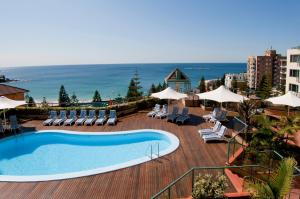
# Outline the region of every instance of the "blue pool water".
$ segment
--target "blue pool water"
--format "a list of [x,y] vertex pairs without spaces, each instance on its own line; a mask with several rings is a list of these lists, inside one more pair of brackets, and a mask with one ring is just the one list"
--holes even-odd
[[86,133],[63,131],[50,131],[36,132],[22,135],[0,141],[0,180],[5,181],[26,181],[45,180],[69,178],[88,175],[110,171],[141,163],[150,160],[151,146],[152,145],[153,158],[157,153],[159,144],[159,149],[160,155],[164,155],[173,151],[177,148],[179,143],[177,137],[167,132],[154,130],[138,130],[140,131],[109,133]]

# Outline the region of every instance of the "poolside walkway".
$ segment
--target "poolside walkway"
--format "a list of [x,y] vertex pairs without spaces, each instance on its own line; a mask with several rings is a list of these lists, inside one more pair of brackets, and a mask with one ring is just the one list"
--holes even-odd
[[191,121],[186,125],[178,126],[160,119],[148,118],[145,113],[138,113],[126,117],[120,118],[120,122],[115,126],[106,126],[79,127],[75,126],[69,127],[43,127],[41,121],[29,121],[22,125],[26,127],[39,130],[44,129],[60,129],[97,132],[114,131],[151,128],[164,130],[175,134],[180,140],[180,147],[174,152],[157,160],[145,163],[120,170],[97,175],[66,180],[44,182],[24,183],[12,183],[0,182],[0,198],[10,199],[23,198],[21,199],[46,198],[80,199],[83,198],[108,198],[112,199],[127,198],[138,199],[149,198],[185,172],[193,166],[224,166],[226,159],[226,143],[211,143],[205,144],[200,138],[197,132],[200,126],[208,126],[200,117],[204,112],[199,108],[189,108],[192,115]]

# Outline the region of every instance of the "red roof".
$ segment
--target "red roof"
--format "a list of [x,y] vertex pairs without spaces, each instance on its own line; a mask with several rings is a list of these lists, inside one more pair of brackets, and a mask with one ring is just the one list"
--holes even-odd
[[29,92],[29,90],[24,89],[12,86],[11,86],[4,84],[0,84],[0,96],[5,95],[18,93],[22,93]]

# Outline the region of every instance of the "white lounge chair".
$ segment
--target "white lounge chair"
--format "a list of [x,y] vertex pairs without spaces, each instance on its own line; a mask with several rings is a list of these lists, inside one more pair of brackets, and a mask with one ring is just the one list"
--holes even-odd
[[117,121],[117,119],[116,110],[110,110],[109,118],[107,122],[108,125],[115,125]]
[[189,110],[188,107],[184,107],[181,114],[180,113],[176,119],[176,123],[179,124],[183,124],[190,118],[188,112],[189,114]]
[[16,132],[17,130],[21,130],[21,125],[19,125],[17,119],[16,115],[12,115],[9,117],[10,123],[10,130]]
[[58,118],[53,121],[53,125],[60,125],[58,126],[62,125],[67,118],[66,115],[66,111],[65,110],[61,110]]
[[1,118],[0,121],[0,132],[4,134],[5,133],[5,129],[3,125]]
[[75,124],[78,125],[83,125],[86,119],[87,111],[85,110],[81,110],[80,113],[79,117],[76,121]]
[[162,110],[158,112],[155,116],[155,118],[157,118],[161,119],[167,117],[168,113],[168,109],[167,105],[163,105],[162,109],[160,109]]
[[155,117],[158,112],[159,114],[160,110],[160,105],[159,104],[155,104],[154,108],[153,109],[153,110],[148,113],[147,112],[147,116],[151,117]]
[[222,125],[218,120],[213,127],[213,128],[200,129],[198,132],[199,132],[200,136],[208,135],[214,133],[216,133],[218,130],[219,132],[219,130]]
[[210,113],[206,115],[201,116],[205,119],[205,121],[209,121],[212,117],[216,117],[221,113],[221,109],[219,107],[215,107],[217,108],[214,108],[213,112]]
[[178,110],[179,110],[177,106],[176,105],[173,109],[172,113],[167,116],[167,121],[169,121],[174,122],[176,119],[178,115]]
[[204,141],[205,142],[209,141],[213,141],[224,140],[224,136],[226,132],[227,128],[225,126],[221,126],[220,130],[215,133],[212,133],[208,135],[203,135],[202,137]]
[[84,123],[85,125],[89,125],[92,126],[96,120],[96,115],[95,110],[89,110],[89,115]]
[[77,120],[76,113],[77,115],[76,110],[71,110],[69,116],[69,117],[64,123],[64,125],[67,125],[65,126],[70,125],[71,126],[74,122],[75,124],[76,118]]
[[50,114],[48,119],[43,122],[43,125],[45,126],[49,125],[48,126],[52,125],[52,123],[53,123],[56,118],[57,120],[57,112],[53,110],[49,112],[51,113]]
[[222,111],[220,115],[215,117],[210,117],[212,118],[208,121],[215,123],[217,121],[221,121],[219,122],[226,121],[227,117],[226,119],[227,113],[227,111]]
[[104,123],[105,123],[107,119],[106,115],[106,111],[105,110],[101,110],[100,109],[98,118],[95,123],[97,125],[104,125]]

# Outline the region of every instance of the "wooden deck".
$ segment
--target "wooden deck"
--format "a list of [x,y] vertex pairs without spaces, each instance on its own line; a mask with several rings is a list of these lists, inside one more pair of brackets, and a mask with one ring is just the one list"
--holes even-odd
[[106,126],[79,127],[75,126],[69,127],[45,127],[41,125],[41,121],[30,121],[22,125],[28,128],[36,128],[37,130],[46,129],[66,129],[71,130],[100,132],[150,128],[168,131],[176,135],[180,140],[180,147],[174,152],[157,160],[115,171],[97,175],[72,179],[46,182],[22,183],[14,183],[0,182],[0,198],[8,199],[25,198],[61,198],[65,199],[98,198],[108,198],[112,199],[125,198],[131,198],[136,199],[149,198],[193,166],[224,166],[226,159],[226,143],[211,143],[205,144],[200,138],[197,132],[200,126],[207,126],[199,115],[203,114],[200,108],[189,108],[193,119],[186,125],[179,126],[162,120],[146,117],[146,113],[139,113],[122,118],[120,118],[120,122],[115,126]]

